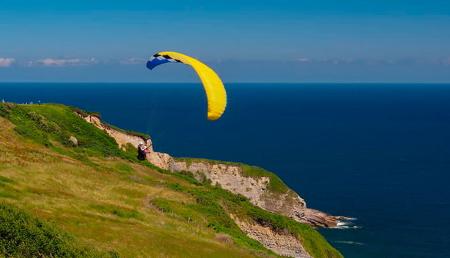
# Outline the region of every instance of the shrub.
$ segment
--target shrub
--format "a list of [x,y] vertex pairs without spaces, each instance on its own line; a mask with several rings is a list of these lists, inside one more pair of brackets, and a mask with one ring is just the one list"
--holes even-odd
[[53,226],[42,221],[15,207],[8,204],[2,203],[0,206],[0,253],[6,256],[29,257],[117,257],[116,252],[106,253],[102,253],[93,249],[89,249],[85,247],[79,247],[75,245],[75,239],[71,236],[57,229]]

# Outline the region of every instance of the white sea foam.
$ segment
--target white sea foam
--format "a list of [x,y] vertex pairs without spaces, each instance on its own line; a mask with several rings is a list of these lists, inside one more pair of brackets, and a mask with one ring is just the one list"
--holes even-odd
[[335,241],[333,242],[341,244],[356,245],[361,246],[365,245],[364,243],[352,241]]
[[342,225],[344,226],[339,226],[333,228],[335,229],[358,229],[362,228],[361,226],[351,225]]
[[358,220],[355,218],[346,218],[345,220],[341,220],[337,222],[337,226],[333,228],[340,229],[358,229],[362,227],[355,225],[354,224],[352,221]]

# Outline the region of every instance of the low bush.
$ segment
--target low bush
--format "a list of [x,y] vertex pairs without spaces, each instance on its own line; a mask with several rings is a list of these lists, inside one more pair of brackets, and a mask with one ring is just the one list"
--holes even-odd
[[42,221],[15,207],[1,202],[0,207],[0,254],[9,257],[11,256],[16,257],[118,257],[117,253],[113,252],[107,253],[103,253],[96,250],[77,246],[74,238],[66,233],[59,230],[53,226]]

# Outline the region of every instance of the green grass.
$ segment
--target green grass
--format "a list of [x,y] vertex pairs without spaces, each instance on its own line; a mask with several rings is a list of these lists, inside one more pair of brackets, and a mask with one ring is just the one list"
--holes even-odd
[[5,185],[14,183],[14,181],[6,177],[4,177],[0,175],[0,185]]
[[128,164],[126,163],[119,163],[115,165],[115,169],[120,172],[125,174],[129,174],[133,172],[133,168]]
[[195,203],[184,203],[173,200],[169,200],[161,198],[153,199],[150,203],[163,212],[187,222],[205,226],[212,229],[218,233],[224,233],[232,237],[235,243],[243,247],[255,250],[261,253],[274,254],[267,250],[258,242],[246,236],[239,228],[231,218],[227,215],[227,211],[222,207],[221,203],[222,201],[219,195],[211,194],[210,189],[196,190],[178,187],[177,190],[189,192],[191,194],[195,197]]
[[97,116],[95,117],[101,118],[101,114],[99,112],[89,111],[84,110],[76,107],[70,106],[69,106],[72,110],[74,112],[82,116],[82,117],[86,117],[90,115],[93,116]]
[[[136,157],[136,151],[133,146],[128,146],[125,151],[121,150],[113,138],[101,130],[90,124],[85,121],[75,113],[74,108],[56,104],[30,105],[20,105],[9,103],[0,103],[0,115],[11,121],[15,126],[14,130],[19,134],[35,142],[43,145],[61,154],[66,155],[81,161],[88,165],[95,167],[95,162],[92,162],[92,157],[119,157],[130,161],[137,162]],[[74,136],[78,141],[78,146],[74,147],[69,140],[70,136]]]
[[117,257],[116,253],[112,251],[108,253],[98,251],[91,248],[84,247],[80,247],[73,236],[59,230],[55,227],[32,216],[26,212],[6,203],[0,203],[0,253],[6,256],[21,257],[103,257]]
[[92,205],[91,207],[96,210],[100,212],[113,215],[122,218],[129,218],[138,219],[142,217],[142,215],[139,211],[125,207],[121,207],[114,205],[106,204],[100,205],[96,204],[98,205]]
[[73,148],[74,151],[83,156],[118,156],[123,155],[116,143],[114,139],[85,121],[74,113],[71,108],[61,105],[50,104],[40,105],[26,105],[4,104],[0,104],[0,114],[7,118],[16,125],[15,129],[20,135],[33,140],[48,147],[58,146],[73,147],[68,137],[72,136],[76,137],[78,141],[78,147]]

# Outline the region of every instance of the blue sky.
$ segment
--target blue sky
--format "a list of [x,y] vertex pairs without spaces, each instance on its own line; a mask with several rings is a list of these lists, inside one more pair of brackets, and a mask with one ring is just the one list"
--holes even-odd
[[173,1],[113,1],[74,1],[0,0],[0,81],[127,82],[181,82],[198,80],[190,69],[181,65],[167,65],[152,72],[145,70],[145,59],[155,52],[163,50],[179,51],[198,57],[215,68],[226,82],[450,82],[450,1],[437,0],[421,1],[414,0],[342,1],[321,0],[311,1],[262,0],[258,1],[205,1],[195,0]]

